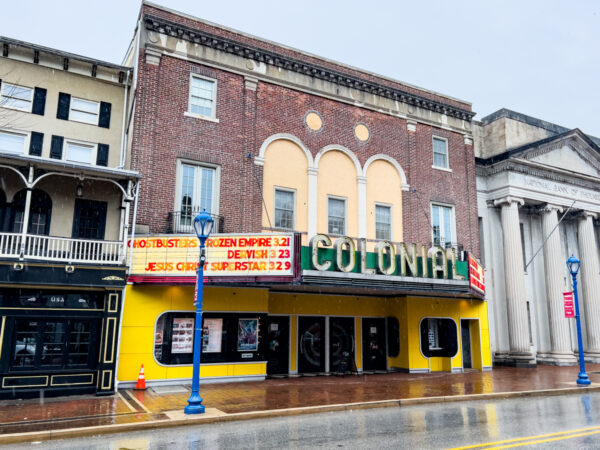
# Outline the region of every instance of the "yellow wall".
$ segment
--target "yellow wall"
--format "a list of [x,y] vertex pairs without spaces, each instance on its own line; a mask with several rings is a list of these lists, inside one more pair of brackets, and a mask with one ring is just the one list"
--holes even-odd
[[393,165],[384,160],[376,160],[368,167],[367,172],[367,238],[372,239],[376,239],[375,230],[375,207],[376,203],[383,204],[387,206],[391,206],[392,218],[392,233],[391,240],[396,241],[403,241],[402,214],[402,182],[399,173]]
[[[295,191],[295,214],[295,230],[306,232],[308,227],[307,216],[308,207],[307,180],[308,163],[304,151],[293,142],[286,140],[277,140],[270,144],[265,152],[265,160],[263,176],[263,197],[268,212],[272,227],[275,227],[274,192],[275,187],[287,188]],[[270,228],[269,221],[263,207],[262,224],[263,228]]]
[[317,232],[320,233],[328,234],[328,196],[340,197],[346,199],[346,235],[354,237],[358,237],[358,227],[357,223],[358,215],[357,171],[353,161],[345,154],[339,151],[329,151],[324,153],[319,162],[317,197]]
[[[397,317],[400,324],[400,356],[388,359],[388,367],[415,370],[448,371],[462,367],[460,339],[460,318],[477,319],[470,322],[474,368],[491,367],[488,326],[487,303],[477,300],[466,300],[408,297],[389,298],[307,294],[270,293],[264,289],[250,289],[206,287],[204,293],[204,311],[248,311],[291,316],[290,370],[294,373],[297,369],[297,319],[299,315],[355,317],[356,355],[357,369],[362,367],[362,354],[361,323],[362,317]],[[118,379],[122,381],[136,381],[141,363],[145,365],[146,380],[191,378],[192,366],[178,367],[165,367],[158,364],[153,357],[154,328],[157,317],[165,311],[192,311],[193,286],[141,286],[129,285],[127,289],[123,317]],[[427,317],[448,317],[456,322],[459,342],[457,355],[452,358],[426,358],[421,354],[419,325],[422,319]],[[202,365],[201,377],[216,377],[254,375],[266,375],[266,363],[231,363],[225,364]],[[476,355],[481,350],[481,361]]]
[[[181,378],[192,378],[192,366],[173,367],[159,365],[154,358],[154,336],[156,319],[165,311],[194,311],[192,303],[194,290],[194,286],[146,286],[128,285],[126,291],[121,331],[121,338],[118,373],[118,381],[137,381],[140,365],[144,363],[146,380]],[[268,291],[260,289],[225,288],[205,287],[204,292],[204,311],[233,311],[266,312],[268,307]],[[266,375],[266,363],[230,363],[230,364],[201,365],[201,377],[209,377],[256,375]]]

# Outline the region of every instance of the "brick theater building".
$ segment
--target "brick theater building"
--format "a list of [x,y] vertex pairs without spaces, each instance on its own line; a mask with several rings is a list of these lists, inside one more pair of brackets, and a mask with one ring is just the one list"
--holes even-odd
[[[215,217],[217,235],[210,241],[206,276],[202,379],[249,379],[277,375],[333,373],[343,365],[358,371],[403,370],[413,372],[484,370],[491,368],[487,312],[482,280],[477,280],[479,244],[471,119],[474,114],[469,103],[309,54],[145,2],[126,61],[134,67],[134,111],[130,165],[144,176],[139,197],[131,273],[123,316],[118,378],[123,385],[134,381],[143,362],[149,383],[175,382],[191,377],[191,335],[184,331],[191,327],[197,240],[190,225],[194,216],[204,208]],[[284,259],[259,262],[261,254]]]

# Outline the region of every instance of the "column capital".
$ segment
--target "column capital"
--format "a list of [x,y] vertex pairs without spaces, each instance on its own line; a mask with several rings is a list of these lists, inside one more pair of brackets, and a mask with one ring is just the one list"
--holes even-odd
[[564,209],[563,207],[558,205],[547,203],[546,204],[539,206],[536,210],[536,212],[541,213],[548,213],[554,211],[558,211],[556,212],[562,213]]
[[244,76],[244,84],[245,88],[252,91],[256,91],[258,83],[258,79],[253,77],[248,76]]
[[467,145],[472,146],[473,144],[473,137],[470,135],[464,135],[464,144]]
[[367,182],[367,177],[365,176],[357,176],[358,185],[359,184],[366,184]]
[[517,203],[517,206],[523,206],[525,201],[521,198],[512,196],[506,196],[501,198],[493,200],[493,202],[494,206],[498,206],[506,204],[509,206],[513,203]]
[[410,132],[416,132],[416,130],[417,122],[413,120],[407,120],[407,130]]
[[592,219],[596,219],[598,218],[598,214],[596,213],[595,212],[582,210],[580,213],[579,217],[583,219],[588,219],[586,218],[591,217]]
[[144,49],[145,55],[145,62],[148,64],[153,65],[157,65],[157,67],[160,63],[161,58],[162,54],[158,51],[153,49],[146,48]]
[[307,172],[309,176],[314,176],[318,175],[319,170],[318,167],[308,167]]

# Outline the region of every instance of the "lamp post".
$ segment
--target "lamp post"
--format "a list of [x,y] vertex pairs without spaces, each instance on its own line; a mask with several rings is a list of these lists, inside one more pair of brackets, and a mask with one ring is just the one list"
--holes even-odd
[[577,385],[590,385],[591,382],[585,370],[585,363],[583,349],[581,326],[578,302],[577,281],[577,276],[580,266],[580,261],[572,255],[567,261],[567,265],[572,277],[576,318],[578,343],[578,347],[580,370],[577,381]]
[[193,358],[192,392],[188,400],[188,404],[184,410],[185,414],[201,414],[205,412],[205,408],[202,404],[203,399],[199,395],[200,373],[200,366],[202,342],[202,320],[203,298],[203,279],[204,265],[206,260],[205,247],[205,243],[212,231],[214,224],[213,218],[205,210],[194,218],[193,225],[195,231],[200,242],[200,253],[195,296],[194,300],[196,305]]

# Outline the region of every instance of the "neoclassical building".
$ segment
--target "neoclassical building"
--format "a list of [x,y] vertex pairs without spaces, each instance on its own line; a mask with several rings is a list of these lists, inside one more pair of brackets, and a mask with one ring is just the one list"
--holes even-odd
[[568,129],[503,108],[474,124],[479,219],[482,259],[486,269],[486,294],[489,305],[491,346],[495,364],[526,365],[542,364],[568,365],[577,364],[576,354],[577,344],[575,319],[565,318],[562,293],[572,289],[571,278],[565,263],[571,253],[581,260],[579,294],[586,360],[599,361],[600,357],[600,282],[596,219],[600,210],[600,140],[585,134],[580,129]]

